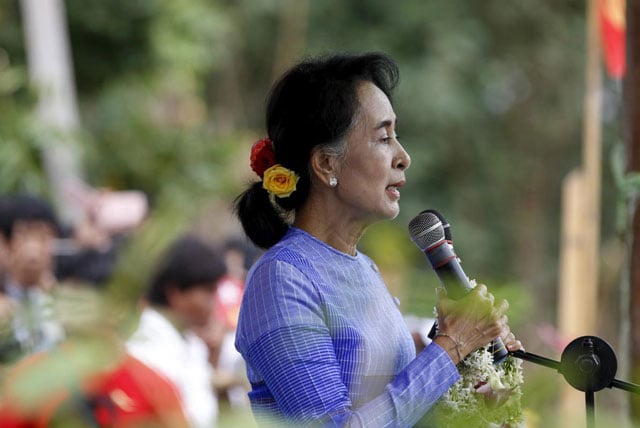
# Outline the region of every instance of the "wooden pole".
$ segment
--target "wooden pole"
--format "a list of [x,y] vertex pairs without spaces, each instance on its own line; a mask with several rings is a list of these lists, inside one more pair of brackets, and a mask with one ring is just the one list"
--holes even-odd
[[583,142],[584,198],[585,245],[584,276],[585,284],[579,284],[585,294],[584,321],[584,332],[597,335],[598,315],[597,307],[599,268],[601,184],[601,164],[602,160],[601,135],[602,74],[600,47],[600,38],[597,8],[597,0],[588,0],[587,21],[587,38],[586,75],[586,90],[584,103]]
[[587,304],[583,299],[584,295],[580,286],[585,280],[584,269],[585,251],[584,230],[585,226],[584,207],[585,180],[583,172],[577,169],[571,172],[564,178],[562,192],[562,219],[561,223],[562,231],[561,238],[562,246],[560,256],[559,283],[561,284],[558,295],[558,326],[563,337],[570,338],[585,334],[583,322],[584,314],[582,306]]
[[[558,328],[562,338],[571,339],[585,335],[593,335],[592,326],[591,293],[585,291],[583,286],[590,283],[585,265],[585,261],[587,257],[585,229],[587,225],[585,213],[586,197],[586,185],[585,174],[579,168],[568,174],[563,182],[562,195],[562,226],[559,278],[558,307]],[[572,421],[578,426],[584,426],[585,422],[584,401],[584,394],[564,382],[561,392],[558,412],[562,421]]]
[[[597,299],[598,295],[600,225],[601,159],[601,86],[600,41],[597,8],[597,0],[587,0],[586,39],[586,63],[583,132],[583,150],[582,167],[577,171],[573,171],[565,180],[563,191],[562,245],[560,256],[560,264],[558,312],[558,326],[561,335],[568,340],[584,335],[597,335],[598,317]],[[584,395],[567,384],[561,394],[559,411],[564,420],[584,420]]]
[[558,319],[561,332],[568,339],[572,339],[577,335],[595,335],[597,331],[597,309],[600,219],[601,159],[601,131],[600,116],[601,93],[598,28],[595,0],[587,0],[588,10],[586,94],[584,100],[583,155],[583,164],[581,170],[572,172],[567,178],[563,191],[563,219],[563,234],[560,266]]
[[69,203],[65,195],[69,188],[82,181],[80,169],[78,149],[73,138],[73,132],[78,132],[79,120],[64,5],[63,0],[20,0],[24,28],[29,71],[31,81],[38,91],[38,118],[47,130],[48,140],[43,148],[44,165],[49,179],[55,204],[62,218],[71,222],[80,216],[79,208]]

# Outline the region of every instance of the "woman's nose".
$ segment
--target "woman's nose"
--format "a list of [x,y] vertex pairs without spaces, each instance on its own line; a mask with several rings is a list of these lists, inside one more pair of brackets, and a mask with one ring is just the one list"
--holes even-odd
[[411,163],[411,158],[402,145],[398,143],[399,152],[395,158],[393,167],[399,169],[404,170],[408,169]]

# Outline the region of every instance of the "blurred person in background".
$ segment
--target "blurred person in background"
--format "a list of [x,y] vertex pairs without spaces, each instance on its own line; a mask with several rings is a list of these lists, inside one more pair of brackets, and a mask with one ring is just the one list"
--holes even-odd
[[0,360],[5,363],[35,352],[48,350],[55,346],[64,336],[63,329],[53,315],[51,308],[51,292],[55,286],[54,265],[54,247],[59,228],[57,217],[51,205],[42,198],[30,195],[13,195],[6,199],[3,215],[0,221],[0,231],[6,246],[5,278],[1,288],[4,298],[2,306],[4,324],[1,329],[0,348]]
[[213,386],[213,369],[209,361],[209,354],[206,344],[194,331],[205,328],[210,321],[213,308],[213,294],[218,281],[227,270],[220,250],[194,235],[184,235],[173,242],[158,264],[149,282],[138,327],[126,343],[130,353],[168,378],[177,387],[184,410],[192,427],[209,428],[216,425],[218,405]]
[[11,324],[11,320],[13,316],[15,304],[4,292],[4,287],[9,254],[8,243],[4,233],[1,232],[5,228],[1,225],[8,219],[9,211],[9,202],[10,198],[7,196],[0,196],[0,361],[0,365],[11,361],[15,355],[19,355],[19,347],[12,331]]
[[227,239],[223,246],[223,250],[226,272],[219,280],[214,295],[214,303],[215,309],[213,312],[214,319],[228,331],[235,331],[245,284],[247,269],[246,263],[250,258],[248,246],[239,239]]
[[210,354],[210,361],[215,371],[214,384],[220,403],[229,404],[232,410],[238,409],[243,410],[249,406],[247,395],[249,385],[246,375],[246,369],[243,358],[235,348],[234,344],[238,318],[245,282],[247,271],[254,261],[258,252],[256,248],[244,238],[228,238],[223,245],[223,251],[226,269],[226,273],[218,281],[214,295],[214,309],[210,323],[207,327],[197,332],[208,346]]
[[128,353],[123,340],[123,309],[109,304],[110,300],[98,290],[85,284],[60,283],[54,301],[55,311],[65,329],[66,337],[55,349],[26,357],[10,368],[2,385],[2,399],[0,403],[0,425],[4,428],[78,427],[145,428],[187,428],[188,424],[175,386],[166,378]]
[[83,214],[79,221],[67,230],[65,238],[57,240],[56,251],[56,277],[60,280],[74,280],[95,287],[102,288],[109,280],[117,263],[121,250],[133,232],[142,224],[148,213],[148,203],[145,193],[138,191],[116,191],[105,189],[95,189],[79,184],[68,190],[70,203],[74,203],[80,207]]

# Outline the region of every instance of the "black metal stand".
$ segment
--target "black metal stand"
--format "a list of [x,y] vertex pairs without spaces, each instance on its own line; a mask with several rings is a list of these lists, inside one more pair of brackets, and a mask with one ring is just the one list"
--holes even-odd
[[572,341],[563,351],[560,362],[520,350],[509,353],[514,357],[554,369],[561,373],[570,385],[579,390],[585,392],[585,399],[587,428],[595,428],[595,416],[594,393],[606,387],[617,388],[640,395],[640,386],[635,384],[614,379],[617,369],[617,361],[615,353],[609,344],[600,338],[592,336],[582,336]]

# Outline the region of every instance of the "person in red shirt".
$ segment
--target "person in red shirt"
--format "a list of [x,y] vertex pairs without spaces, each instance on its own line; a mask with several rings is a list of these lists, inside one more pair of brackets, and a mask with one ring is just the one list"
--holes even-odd
[[[83,314],[74,311],[70,335],[60,346],[50,352],[34,354],[22,360],[9,370],[5,379],[0,402],[0,426],[7,428],[71,427],[76,426],[122,428],[145,428],[150,427],[187,428],[188,424],[175,387],[164,377],[128,353],[118,334],[105,323],[88,322],[83,316],[94,316],[96,312],[85,309]],[[92,291],[85,289],[72,291],[86,295]]]

